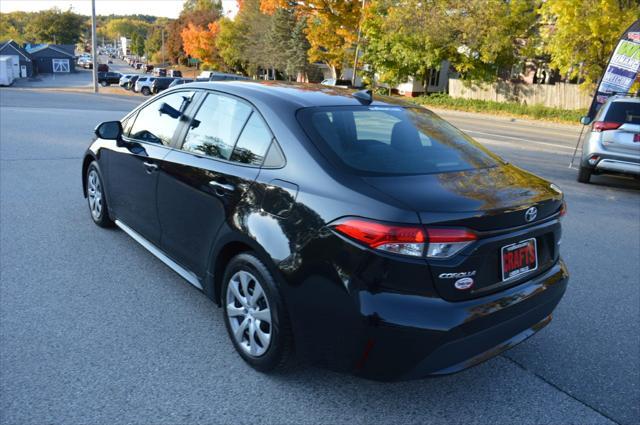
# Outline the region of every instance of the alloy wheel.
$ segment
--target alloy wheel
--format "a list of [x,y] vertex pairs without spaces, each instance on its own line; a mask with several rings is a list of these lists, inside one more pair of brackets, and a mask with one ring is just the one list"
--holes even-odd
[[235,340],[245,353],[254,357],[262,356],[269,348],[273,333],[271,312],[267,298],[262,286],[254,275],[241,269],[233,275],[228,283],[226,297],[226,314]]
[[92,169],[89,173],[87,179],[87,191],[88,199],[90,210],[94,220],[98,220],[101,218],[103,210],[103,196],[101,183],[100,178],[96,170]]

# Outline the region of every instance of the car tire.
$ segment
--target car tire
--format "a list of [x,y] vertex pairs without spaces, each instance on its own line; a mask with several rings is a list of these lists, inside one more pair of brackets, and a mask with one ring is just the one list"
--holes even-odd
[[109,85],[106,81],[103,81],[99,84],[103,87],[105,87]]
[[580,166],[579,169],[577,180],[582,183],[589,183],[591,176],[592,172],[591,169],[590,169],[586,167]]
[[233,257],[227,266],[224,275],[221,296],[225,324],[230,338],[238,354],[253,368],[264,373],[284,368],[290,359],[293,348],[293,339],[288,314],[274,277],[262,261],[254,253],[246,252]]
[[88,203],[90,215],[95,224],[101,227],[113,227],[114,223],[109,216],[107,201],[105,195],[105,188],[99,167],[96,161],[92,161],[89,166],[85,177],[86,181],[86,195]]
[[145,86],[146,87],[142,87],[141,92],[143,95],[148,96],[152,93],[151,92],[149,88]]

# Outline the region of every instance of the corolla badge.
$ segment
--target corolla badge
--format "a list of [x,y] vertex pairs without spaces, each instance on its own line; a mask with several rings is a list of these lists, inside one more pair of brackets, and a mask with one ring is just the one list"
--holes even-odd
[[459,279],[454,283],[454,287],[459,290],[466,290],[470,288],[474,285],[474,281],[472,278],[466,277],[464,278]]
[[474,271],[461,272],[451,273],[442,273],[438,275],[439,278],[444,279],[462,278],[467,277],[471,277],[475,275],[476,274],[476,270],[472,270]]
[[531,207],[525,211],[525,219],[527,222],[531,222],[535,220],[537,216],[537,213],[538,211],[536,207]]

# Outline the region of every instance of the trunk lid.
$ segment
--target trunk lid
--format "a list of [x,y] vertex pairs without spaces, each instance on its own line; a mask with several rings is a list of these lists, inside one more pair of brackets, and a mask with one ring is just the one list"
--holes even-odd
[[[452,301],[469,299],[501,290],[527,280],[551,267],[558,258],[558,242],[561,236],[558,214],[562,204],[562,193],[547,181],[507,163],[502,166],[458,172],[422,175],[383,177],[364,177],[367,183],[388,195],[392,196],[405,206],[417,212],[422,223],[427,227],[459,227],[474,230],[479,238],[459,253],[447,259],[427,259],[435,286],[442,297]],[[503,280],[502,267],[502,248],[529,239],[535,239],[537,255],[537,267],[531,271],[510,279]],[[462,290],[456,288],[456,281],[466,278],[473,278],[473,286]],[[525,213],[533,206],[538,211],[534,220],[528,220]]]

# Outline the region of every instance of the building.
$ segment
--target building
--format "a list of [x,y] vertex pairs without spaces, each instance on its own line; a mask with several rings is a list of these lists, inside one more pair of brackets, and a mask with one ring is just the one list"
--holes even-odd
[[13,56],[18,60],[14,60],[14,64],[17,64],[18,69],[14,69],[13,75],[22,78],[28,78],[33,77],[35,73],[33,61],[29,53],[24,50],[19,44],[12,40],[4,42],[0,42],[0,55],[5,56]]
[[25,49],[31,57],[36,69],[37,73],[68,73],[75,72],[75,49],[74,45],[65,45],[41,44],[39,45],[28,45]]

